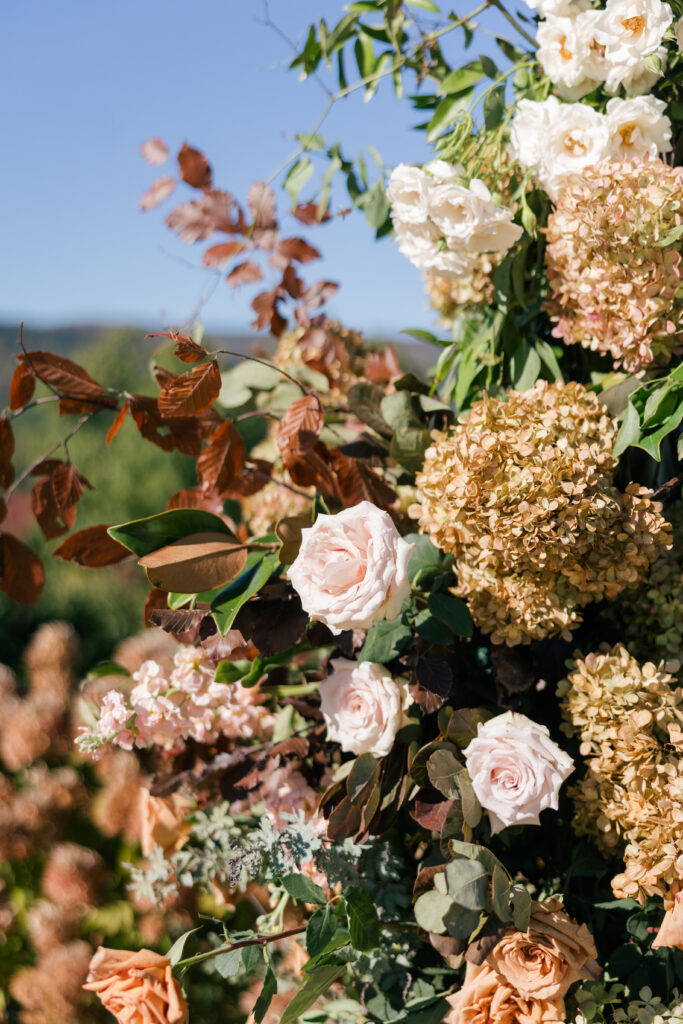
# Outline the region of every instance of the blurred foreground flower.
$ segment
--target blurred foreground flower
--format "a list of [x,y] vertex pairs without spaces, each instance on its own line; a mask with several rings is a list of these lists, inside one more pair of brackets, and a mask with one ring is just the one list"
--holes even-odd
[[87,980],[84,989],[95,993],[105,1007],[116,1019],[119,1024],[185,1024],[188,1020],[188,1008],[179,985],[173,976],[169,959],[146,949],[135,952],[99,947],[91,961]]

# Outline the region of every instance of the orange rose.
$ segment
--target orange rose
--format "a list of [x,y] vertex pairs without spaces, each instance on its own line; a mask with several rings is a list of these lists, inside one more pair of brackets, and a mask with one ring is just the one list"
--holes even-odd
[[143,786],[140,790],[140,842],[143,854],[148,857],[155,845],[159,845],[167,855],[181,848],[191,831],[191,826],[185,819],[193,810],[195,806],[194,802],[178,793],[173,793],[170,797],[164,798],[152,796],[148,789]]
[[178,983],[173,976],[169,958],[145,949],[135,952],[99,947],[92,959],[88,976],[84,989],[96,993],[106,1010],[114,1016],[119,1024],[188,1024],[188,1008]]
[[653,949],[664,947],[673,947],[683,950],[683,889],[678,890],[678,885],[675,885],[669,895],[674,895],[673,905],[666,912],[659,930],[652,944]]
[[534,904],[528,928],[524,933],[510,929],[492,951],[486,961],[523,997],[542,1000],[562,998],[572,983],[582,978],[594,979],[600,975],[600,969],[595,960],[597,953],[592,936],[586,926],[577,924],[568,917],[557,900],[550,899]]
[[565,1008],[562,998],[553,1000],[525,998],[507,983],[505,979],[485,962],[481,965],[467,964],[465,980],[460,991],[447,999],[452,1008],[444,1020],[444,1024],[554,1024],[565,1021]]

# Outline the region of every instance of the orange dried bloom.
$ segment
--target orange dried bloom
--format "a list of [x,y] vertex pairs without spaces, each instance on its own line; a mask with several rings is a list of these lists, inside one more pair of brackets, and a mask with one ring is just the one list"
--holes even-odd
[[135,952],[99,947],[91,961],[87,981],[83,988],[96,994],[104,1006],[116,1019],[119,1024],[188,1024],[188,1008],[179,985],[173,976],[169,958],[145,949]]

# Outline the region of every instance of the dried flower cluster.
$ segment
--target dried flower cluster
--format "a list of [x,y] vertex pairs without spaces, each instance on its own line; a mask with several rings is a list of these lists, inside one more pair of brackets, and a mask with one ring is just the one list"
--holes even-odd
[[658,895],[671,902],[670,890],[683,871],[683,691],[669,672],[678,670],[678,664],[639,664],[621,644],[570,661],[568,676],[558,686],[566,723],[563,727],[568,735],[579,734],[582,754],[587,758],[587,775],[569,791],[575,802],[574,830],[591,837],[605,855],[623,855],[626,870],[612,879],[612,889],[618,898],[632,897],[644,904],[649,896]]
[[83,730],[79,738],[80,749],[94,753],[109,743],[129,751],[136,747],[156,746],[172,754],[182,750],[186,739],[191,738],[200,743],[212,743],[220,736],[239,738],[263,737],[269,734],[274,720],[269,710],[263,706],[264,699],[256,687],[249,689],[236,685],[215,682],[215,663],[200,647],[185,647],[176,652],[173,669],[167,678],[159,664],[151,660],[145,661],[133,675],[135,685],[127,696],[119,689],[110,690],[102,697],[100,716],[93,731]]
[[666,364],[681,345],[683,326],[683,306],[678,297],[682,276],[679,234],[676,230],[683,222],[683,171],[657,159],[602,163],[571,179],[548,222],[546,260],[550,292],[548,308],[555,322],[554,336],[612,356],[616,365],[633,372],[653,364]]
[[496,254],[480,254],[477,258],[477,267],[470,275],[453,279],[430,274],[425,277],[427,294],[431,305],[438,313],[441,323],[448,328],[452,327],[457,314],[466,307],[491,305],[495,295],[493,280],[493,273],[500,262],[500,257]]
[[621,631],[630,652],[638,659],[645,660],[656,655],[670,659],[678,659],[683,665],[683,633],[681,624],[683,620],[683,505],[678,504],[667,510],[667,517],[673,524],[673,548],[658,559],[641,585],[632,591],[625,591],[609,610],[609,617]]
[[596,398],[578,383],[552,384],[540,381],[528,392],[510,392],[505,399],[482,399],[452,431],[434,434],[434,443],[426,452],[423,470],[417,477],[419,506],[413,512],[434,543],[457,558],[458,594],[466,598],[476,622],[497,643],[517,644],[561,633],[567,638],[572,627],[581,621],[580,609],[589,602],[617,596],[625,588],[638,584],[663,548],[669,547],[670,528],[647,489],[631,483],[623,494],[612,483],[616,461],[611,454],[616,424]]

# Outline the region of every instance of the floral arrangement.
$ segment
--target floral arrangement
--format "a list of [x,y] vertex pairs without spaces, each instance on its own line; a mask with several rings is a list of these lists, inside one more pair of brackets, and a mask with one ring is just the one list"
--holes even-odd
[[[178,173],[156,179],[140,203],[151,210],[181,187],[192,190],[165,221],[189,245],[212,239],[201,263],[230,287],[252,287],[254,326],[276,339],[247,357],[209,346],[198,323],[151,336],[159,359],[154,394],[131,394],[101,383],[68,358],[21,347],[0,429],[2,511],[30,476],[36,521],[62,558],[93,568],[145,572],[152,587],[143,614],[156,644],[133,663],[119,656],[83,694],[75,748],[103,783],[97,818],[131,839],[126,868],[131,900],[147,907],[184,907],[192,920],[174,942],[165,930],[127,947],[119,934],[92,953],[82,989],[122,1024],[180,1024],[200,1013],[201,986],[222,985],[228,1003],[257,1023],[530,1024],[683,1021],[683,692],[680,686],[683,371],[681,333],[681,9],[660,0],[538,0],[525,15],[490,0],[463,16],[444,15],[432,0],[351,2],[338,24],[313,23],[291,64],[305,77],[339,74],[329,105],[361,89],[368,101],[386,77],[400,98],[407,77],[434,155],[422,168],[406,161],[375,176],[321,134],[324,116],[284,171],[289,210],[280,215],[271,184],[252,185],[244,204],[216,185],[207,156],[185,143],[177,154]],[[282,224],[319,231],[335,216],[342,179],[352,204],[420,270],[442,326],[405,332],[435,350],[431,369],[403,368],[394,349],[369,343],[321,311],[338,286],[300,277],[320,251]],[[193,461],[196,481],[147,518],[71,530],[86,482],[69,458],[69,439],[95,415],[110,417],[109,446],[123,428]],[[45,682],[42,700],[23,700],[2,756],[13,773],[59,742],[60,690]],[[79,417],[61,446],[14,476],[14,420],[31,409],[35,387],[62,415]],[[45,893],[95,906],[98,858],[64,842],[46,866]],[[45,568],[20,538],[0,532],[0,586],[12,599],[29,604],[39,599]],[[458,32],[466,48],[484,24],[506,64],[485,54],[455,68],[448,61],[447,35]],[[145,783],[137,832],[110,780],[114,767],[134,785],[144,769]],[[142,146],[148,164],[165,164],[169,147],[156,138]],[[360,75],[349,83],[344,59],[353,50]],[[36,753],[25,754],[27,721]]]

